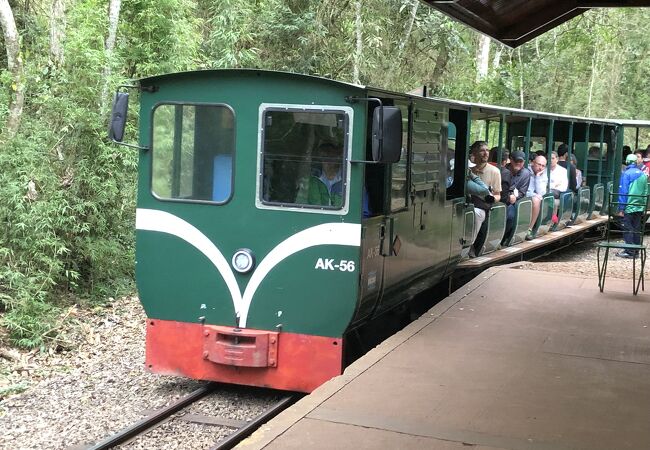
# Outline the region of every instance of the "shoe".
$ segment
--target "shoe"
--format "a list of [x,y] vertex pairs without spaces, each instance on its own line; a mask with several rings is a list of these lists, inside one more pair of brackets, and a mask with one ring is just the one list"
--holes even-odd
[[625,251],[621,251],[615,254],[615,256],[622,258],[629,259],[633,259],[637,256],[628,253]]
[[529,241],[534,239],[535,237],[535,233],[533,233],[533,231],[529,229],[527,235],[526,234],[525,240]]

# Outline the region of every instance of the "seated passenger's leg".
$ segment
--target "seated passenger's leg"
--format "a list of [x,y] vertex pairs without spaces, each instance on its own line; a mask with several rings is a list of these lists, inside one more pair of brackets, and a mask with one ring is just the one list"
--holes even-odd
[[532,230],[536,222],[540,212],[541,206],[541,202],[542,198],[539,195],[535,195],[531,198],[532,202],[532,208],[531,223],[529,227]]
[[[487,237],[488,220],[484,220],[476,237],[474,241],[473,246],[474,253],[477,257],[479,255]],[[487,211],[485,214],[486,218],[488,217]]]
[[486,214],[485,210],[478,208],[475,207],[474,210],[475,215],[474,216],[474,231],[473,235],[472,244],[475,242],[480,229],[485,220],[486,216]]

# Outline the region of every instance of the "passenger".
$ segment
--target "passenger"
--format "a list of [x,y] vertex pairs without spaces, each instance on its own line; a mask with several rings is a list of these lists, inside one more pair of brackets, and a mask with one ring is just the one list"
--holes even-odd
[[[496,167],[500,167],[497,165],[498,153],[499,147],[493,147],[490,151],[489,160],[489,164]],[[502,151],[500,166],[502,168],[506,166],[510,162],[509,155],[510,155],[509,150],[504,148]]]
[[[489,153],[488,148],[488,144],[484,141],[477,141],[472,144],[470,150],[475,166],[470,169],[472,173],[480,178],[490,190],[496,202],[500,200],[501,184],[501,178],[500,171],[495,167],[488,164]],[[479,254],[484,242],[487,229],[485,220],[489,215],[489,211],[492,205],[479,197],[473,194],[472,199],[475,209],[475,227],[473,241],[473,247],[470,251],[470,257]]]
[[577,158],[575,154],[571,154],[571,159],[573,164],[576,168],[576,183],[578,188],[582,187],[585,182],[585,180],[583,180],[583,176],[582,171],[578,168],[577,163]]
[[621,173],[625,172],[627,168],[627,164],[624,162],[627,160],[627,156],[633,153],[630,147],[631,146],[624,145],[622,151],[622,156]]
[[[489,187],[476,175],[470,170],[476,165],[469,159],[468,164],[469,169],[467,176],[467,193],[473,197],[475,196],[484,201],[487,205],[491,206],[494,202],[494,196],[491,195]],[[472,243],[473,243],[486,217],[486,212],[484,209],[474,206],[474,233],[472,237]],[[476,254],[473,248],[471,248],[469,257],[474,257]]]
[[639,150],[638,150],[633,153],[636,157],[636,164],[638,169],[642,171],[645,175],[649,175],[650,173],[649,169],[648,168],[645,164],[643,158],[643,151]]
[[645,156],[643,160],[645,165],[647,169],[648,168],[650,174],[650,150],[646,150],[644,153],[644,157]]
[[[619,198],[618,215],[623,217],[623,237],[626,244],[640,244],[643,217],[646,207],[647,197],[628,197],[628,195],[633,195],[648,196],[648,176],[643,173],[637,166],[636,162],[637,160],[636,155],[630,154],[626,160],[627,168],[621,178],[619,189]],[[638,250],[632,249],[626,249],[617,253],[616,256],[624,258],[636,258],[638,255]]]
[[489,151],[489,155],[488,164],[489,164],[496,167],[497,166],[498,152],[498,147],[492,147]]
[[568,191],[568,183],[569,183],[566,169],[558,164],[558,155],[554,150],[551,154],[550,188],[555,198],[559,200],[560,193]]
[[343,153],[343,149],[332,143],[324,143],[319,146],[317,153],[321,160],[320,167],[315,168],[310,178],[308,192],[307,204],[316,205],[340,207],[342,204],[342,191],[343,183],[341,171],[341,165]]
[[448,159],[447,170],[447,175],[445,183],[447,189],[453,185],[454,177],[455,163],[455,159],[452,155],[452,157]]
[[558,164],[563,167],[567,170],[568,180],[568,190],[576,193],[579,186],[577,183],[576,168],[574,164],[567,162],[569,147],[565,144],[561,144],[557,150],[558,159]]
[[510,154],[509,150],[505,149],[503,149],[502,152],[501,163],[501,167],[504,168],[510,163]]
[[537,156],[531,165],[531,169],[529,169],[532,174],[526,196],[530,197],[532,201],[532,212],[531,221],[526,239],[526,240],[530,240],[535,237],[533,230],[540,212],[542,199],[547,192],[547,174],[546,169],[547,161],[544,156]]
[[591,159],[599,159],[600,155],[600,147],[598,146],[591,146],[588,151],[588,158]]
[[516,151],[511,154],[511,162],[501,170],[503,201],[507,207],[507,217],[504,238],[501,243],[502,247],[507,241],[506,237],[510,236],[514,225],[515,209],[515,205],[518,200],[525,197],[529,187],[531,176],[531,171],[524,169],[525,155],[522,151]]

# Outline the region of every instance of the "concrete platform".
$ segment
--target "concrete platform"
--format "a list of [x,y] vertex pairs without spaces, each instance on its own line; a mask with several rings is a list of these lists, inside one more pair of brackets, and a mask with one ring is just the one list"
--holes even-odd
[[541,449],[587,449],[591,450],[650,449],[650,292],[632,296],[632,281],[608,279],[606,291],[601,295],[595,278],[517,269],[512,266],[491,268],[349,367],[344,374],[325,384],[260,429],[237,448],[250,449]]

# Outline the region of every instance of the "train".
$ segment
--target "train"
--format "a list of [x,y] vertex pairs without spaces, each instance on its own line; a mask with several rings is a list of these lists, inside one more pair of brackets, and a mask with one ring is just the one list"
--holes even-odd
[[[425,92],[405,94],[312,76],[263,70],[226,69],[172,73],[144,78],[116,92],[108,135],[112,141],[137,148],[139,155],[136,221],[136,280],[139,297],[146,314],[146,369],[156,373],[308,393],[343,371],[349,333],[408,302],[418,294],[450,277],[467,254],[473,232],[474,210],[466,194],[469,143],[476,137],[513,150],[549,152],[564,142],[577,157],[587,183],[576,192],[563,194],[559,223],[552,223],[549,214],[541,214],[536,227],[538,235],[601,213],[607,189],[618,180],[626,124],[621,121],[575,117],[428,97]],[[497,250],[504,237],[505,206],[497,203],[491,213],[484,254]],[[124,141],[130,89],[139,95],[139,137],[136,145]],[[517,224],[506,245],[521,243],[530,219],[530,199],[524,199],[517,205]],[[543,202],[552,209],[553,197]]]

